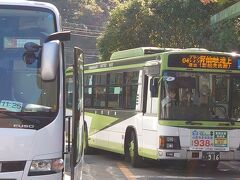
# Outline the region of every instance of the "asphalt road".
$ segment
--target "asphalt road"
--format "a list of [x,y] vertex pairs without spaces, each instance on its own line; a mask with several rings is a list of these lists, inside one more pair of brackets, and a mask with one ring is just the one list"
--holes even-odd
[[198,166],[195,164],[191,164],[191,166],[185,167],[182,166],[173,162],[166,162],[146,161],[143,167],[139,168],[133,168],[129,163],[125,162],[123,156],[103,151],[93,155],[85,155],[84,160],[83,176],[83,180],[146,180],[169,179],[171,180],[174,179],[193,180],[222,179],[230,180],[228,179],[240,180],[240,162],[221,162],[217,169],[211,169],[207,167],[202,166]]

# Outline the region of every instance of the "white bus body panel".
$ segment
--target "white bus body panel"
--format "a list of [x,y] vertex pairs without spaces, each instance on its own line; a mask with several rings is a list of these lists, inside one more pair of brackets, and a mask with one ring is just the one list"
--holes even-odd
[[142,121],[142,139],[141,143],[138,144],[142,146],[140,146],[138,147],[149,149],[155,149],[158,147],[156,146],[158,143],[158,131],[157,133],[158,127],[158,121],[156,116],[150,116],[146,115],[140,118],[144,119]]
[[[28,176],[29,169],[31,164],[32,160],[51,159],[58,158],[62,158],[63,152],[63,123],[64,119],[63,114],[63,88],[60,88],[59,93],[59,111],[57,116],[53,122],[39,130],[19,129],[12,129],[10,128],[6,129],[0,128],[0,139],[1,143],[0,150],[0,162],[7,161],[26,161],[24,171],[0,173],[0,179],[32,180],[58,180],[62,179],[62,172],[54,174],[46,175],[32,176]],[[0,1],[0,5],[5,5],[36,7],[51,9],[54,13],[56,18],[56,26],[57,32],[61,30],[60,17],[59,11],[57,9],[54,5],[48,3],[28,1],[14,1],[5,0]],[[60,87],[63,87],[63,73],[62,69],[63,65],[62,60],[62,50],[60,47],[59,55],[60,83]]]
[[58,173],[56,174],[49,175],[35,176],[37,177],[33,176],[30,176],[26,177],[24,175],[22,179],[25,180],[62,180],[62,173]]
[[[8,172],[6,173],[1,173],[0,179],[1,178],[6,180],[10,178],[16,180],[14,179],[19,180],[61,180],[62,178],[62,173],[53,174],[49,175],[35,176],[28,176],[24,174],[24,176],[22,172]],[[29,163],[26,164],[26,165],[27,166]]]
[[[0,161],[14,161],[27,160],[29,157],[33,142],[35,134],[36,134],[36,130],[15,129],[14,129],[0,128],[0,140],[1,144],[0,149]],[[1,173],[0,176],[1,178]]]
[[62,120],[62,116],[58,116],[52,123],[38,131],[34,130],[18,129],[6,129],[0,128],[0,139],[1,143],[0,150],[0,162],[9,161],[27,161],[25,167],[24,172],[12,172],[0,173],[0,179],[5,178],[10,178],[19,180],[21,179],[25,180],[26,179],[39,179],[48,180],[61,179],[62,173],[53,174],[49,175],[35,176],[28,176],[28,174],[32,160],[51,159],[58,158],[62,158],[62,133],[58,133],[63,131]]
[[[166,126],[159,125],[159,123],[156,116],[145,116],[141,113],[138,114],[130,118],[116,124],[103,130],[101,130],[89,137],[94,140],[99,141],[108,142],[109,147],[114,143],[121,144],[121,153],[123,153],[124,144],[124,140],[127,127],[134,127],[137,134],[138,143],[138,147],[140,148],[156,151],[156,159],[167,159],[190,160],[202,160],[202,150],[198,150],[199,152],[199,158],[192,158],[191,142],[191,129],[187,128],[174,127]],[[221,129],[228,132],[229,136],[229,151],[220,152],[221,160],[240,160],[240,151],[238,150],[240,143],[240,130],[237,129],[233,130],[227,130]],[[181,149],[159,149],[159,136],[179,136]],[[86,116],[86,121],[88,125],[88,130],[91,125],[91,117]],[[168,152],[174,152],[174,157],[167,157],[166,154]],[[114,147],[110,147],[113,151],[118,152]],[[102,149],[109,149],[104,144]],[[155,156],[154,154],[151,156]]]
[[[158,159],[169,159],[190,160],[202,160],[202,155],[203,151],[209,151],[204,149],[200,150],[191,150],[192,143],[191,140],[192,139],[191,134],[191,129],[187,128],[172,127],[166,126],[161,126],[160,124],[159,129],[159,136],[179,136],[181,149],[180,150],[170,149],[158,149]],[[227,131],[228,135],[229,151],[225,151],[221,150],[220,153],[220,160],[240,160],[240,152],[238,148],[239,148],[240,140],[240,130],[236,129],[235,130],[231,130],[219,129],[220,130]],[[193,158],[192,153],[194,152],[198,152],[199,153],[199,157],[197,158]],[[170,152],[175,153],[173,157],[166,156],[166,152]],[[212,130],[210,129],[205,129],[208,130]]]
[[[57,155],[58,153],[58,158],[62,156],[63,148],[62,144],[63,134],[63,119],[61,115],[62,114],[61,110],[58,117],[51,123],[47,126],[37,131],[36,135],[34,138],[34,142],[32,145],[32,151],[30,151],[31,158],[36,159],[44,159],[46,155],[50,158]],[[50,141],[51,143],[51,144],[49,143]]]

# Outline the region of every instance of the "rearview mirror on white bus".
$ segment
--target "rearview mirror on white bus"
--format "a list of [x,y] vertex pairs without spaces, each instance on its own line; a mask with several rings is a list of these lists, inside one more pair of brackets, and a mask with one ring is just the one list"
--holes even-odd
[[60,41],[56,40],[55,40],[43,44],[42,50],[41,63],[41,76],[42,80],[48,81],[53,80],[55,79],[57,71],[59,60],[59,55]]
[[60,57],[59,53],[60,53],[59,49],[62,41],[69,41],[70,39],[70,31],[65,31],[61,32],[57,32],[52,34],[48,36],[47,40],[45,42],[42,47],[41,64],[41,76],[42,80],[49,81],[54,80],[56,76],[58,66],[59,62],[59,57]]

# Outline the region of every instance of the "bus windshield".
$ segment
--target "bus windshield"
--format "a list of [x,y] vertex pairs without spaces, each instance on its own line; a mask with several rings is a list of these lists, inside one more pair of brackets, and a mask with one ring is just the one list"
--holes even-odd
[[[1,84],[0,89],[0,108],[1,112],[9,112],[20,113],[33,112],[32,114],[36,112],[57,112],[58,105],[57,96],[58,98],[57,91],[57,78],[52,81],[44,81],[41,79],[40,72],[41,64],[40,60],[41,46],[47,37],[56,30],[55,19],[53,12],[52,11],[40,8],[27,8],[16,9],[18,8],[11,9],[11,6],[0,6],[0,80]],[[33,52],[27,51],[26,46],[27,42],[36,46]]]
[[161,86],[161,102],[160,106],[161,110],[160,117],[162,119],[175,120],[185,120],[189,121],[196,120],[231,121],[231,122],[240,120],[240,81],[239,76],[232,74],[203,73],[183,72],[178,72],[166,71],[163,75]]

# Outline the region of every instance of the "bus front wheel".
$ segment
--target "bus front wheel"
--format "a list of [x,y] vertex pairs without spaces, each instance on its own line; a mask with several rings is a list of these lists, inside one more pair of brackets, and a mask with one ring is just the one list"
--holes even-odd
[[141,163],[141,158],[138,154],[138,147],[136,135],[134,131],[132,131],[127,141],[127,145],[125,153],[125,158],[126,156],[127,161],[129,161],[133,167],[140,167]]
[[96,150],[94,148],[90,147],[89,148],[88,137],[88,132],[87,127],[88,126],[84,125],[84,130],[83,137],[84,135],[83,140],[84,154],[89,155],[97,153],[96,152]]

